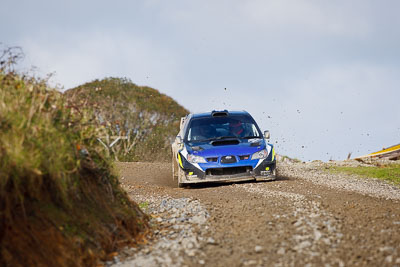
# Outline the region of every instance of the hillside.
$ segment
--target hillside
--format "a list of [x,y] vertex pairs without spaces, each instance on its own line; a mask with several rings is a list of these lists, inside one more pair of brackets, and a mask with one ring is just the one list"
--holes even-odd
[[[184,116],[189,112],[171,98],[150,87],[136,85],[129,80],[124,78],[108,78],[101,80],[96,80],[68,90],[64,93],[71,105],[77,106],[83,109],[93,110],[96,115],[97,122],[103,126],[98,133],[98,137],[107,147],[109,153],[118,161],[165,161],[170,160],[170,145],[179,130],[180,117]],[[117,141],[110,149],[110,146],[118,135],[124,138]]]
[[112,159],[104,155],[102,145],[96,141],[98,130],[93,124],[93,115],[87,110],[80,110],[67,104],[62,94],[48,87],[45,81],[17,74],[0,60],[0,266],[94,266],[121,246],[143,241],[143,236],[149,231],[148,218],[128,196],[120,186],[117,175],[113,171]]

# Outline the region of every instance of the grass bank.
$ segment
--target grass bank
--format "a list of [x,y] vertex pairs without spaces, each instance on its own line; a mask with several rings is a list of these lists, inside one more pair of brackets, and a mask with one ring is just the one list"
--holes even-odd
[[[84,107],[81,109],[88,109],[93,111],[99,124],[103,126],[98,134],[98,136],[104,144],[107,149],[107,153],[113,157],[116,161],[144,161],[149,162],[170,161],[171,157],[171,144],[179,131],[180,119],[189,113],[187,110],[170,97],[161,93],[157,90],[146,86],[139,86],[135,84],[130,80],[125,78],[112,78],[112,77],[86,83],[73,89],[68,90],[64,93],[66,97],[72,105],[78,105]],[[120,136],[125,138],[113,143],[116,136]]]
[[383,180],[399,185],[400,183],[400,164],[396,165],[392,165],[374,166],[369,167],[363,166],[353,167],[349,167],[337,166],[329,168],[329,172],[330,171],[334,173],[339,173],[354,174],[363,177],[377,178]]
[[45,81],[19,75],[0,65],[0,266],[92,266],[97,264],[100,259],[106,259],[108,254],[122,246],[143,241],[148,230],[147,217],[134,202],[130,201],[125,192],[120,188],[117,177],[112,170],[112,161],[104,156],[103,149],[96,139],[98,135],[94,117],[91,113],[69,105],[58,91],[49,89]]

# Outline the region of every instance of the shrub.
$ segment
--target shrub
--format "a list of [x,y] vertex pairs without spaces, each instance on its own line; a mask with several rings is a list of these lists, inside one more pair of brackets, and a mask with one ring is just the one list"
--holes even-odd
[[99,258],[103,258],[120,246],[137,242],[143,239],[148,229],[147,217],[119,186],[117,176],[112,172],[112,161],[101,153],[103,149],[96,139],[99,130],[94,121],[96,117],[88,110],[79,110],[68,104],[61,93],[48,87],[46,81],[18,74],[8,67],[9,61],[2,61],[0,68],[0,265],[20,266],[49,265],[58,266],[83,265],[95,265]]
[[[186,115],[188,111],[171,98],[150,87],[136,85],[126,78],[106,78],[102,80],[96,80],[66,91],[65,95],[73,105],[79,106],[81,110],[87,109],[92,110],[96,114],[97,122],[103,126],[98,133],[98,137],[103,142],[107,152],[116,160],[121,161],[169,161],[171,157],[170,152],[171,150],[170,145],[175,137],[179,130],[179,126],[180,118]],[[110,144],[114,141],[116,136],[122,136],[126,139],[122,139],[109,148]],[[109,138],[114,136],[114,140]]]

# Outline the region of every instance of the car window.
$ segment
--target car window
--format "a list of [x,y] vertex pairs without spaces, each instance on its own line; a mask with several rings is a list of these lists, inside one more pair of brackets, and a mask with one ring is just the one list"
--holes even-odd
[[255,125],[253,124],[251,124],[252,129],[251,130],[251,131],[254,136],[258,136],[258,134],[259,136],[258,131]]
[[260,137],[261,135],[257,127],[251,117],[243,115],[239,115],[235,116],[221,117],[216,117],[194,118],[190,123],[188,130],[187,141],[195,141],[210,140],[219,138],[224,137],[235,137],[239,138],[254,137]]

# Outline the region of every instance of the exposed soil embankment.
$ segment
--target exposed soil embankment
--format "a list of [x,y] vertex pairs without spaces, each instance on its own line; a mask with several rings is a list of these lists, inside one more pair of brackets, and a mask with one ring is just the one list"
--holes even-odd
[[[319,266],[326,264],[333,266],[389,266],[400,265],[400,223],[399,188],[391,186],[372,180],[365,184],[365,180],[330,174],[319,170],[311,171],[317,167],[307,164],[294,164],[280,165],[280,177],[275,181],[271,182],[218,185],[208,185],[186,189],[178,189],[171,179],[170,164],[120,163],[121,181],[131,197],[139,202],[143,201],[143,196],[154,196],[158,201],[147,200],[152,207],[149,211],[154,217],[153,224],[160,229],[155,240],[144,248],[157,265],[164,266],[170,263],[164,259],[174,255],[180,259],[174,263],[180,265],[198,266],[202,265],[213,266],[302,266],[308,264]],[[164,222],[170,220],[160,213],[162,199],[190,199],[197,202],[208,215],[200,230],[191,232],[192,244],[183,241],[180,230],[173,230],[175,223],[165,227]],[[139,266],[137,254],[131,252],[129,260],[118,263],[127,266]],[[178,225],[185,227],[185,220]],[[177,212],[180,208],[177,204],[174,208]],[[173,254],[179,250],[178,255]]]
[[[0,266],[94,266],[101,260],[107,259],[108,255],[123,246],[141,241],[148,230],[148,218],[120,187],[116,176],[112,171],[112,163],[110,158],[104,156],[104,148],[97,141],[98,131],[94,124],[94,114],[88,111],[83,112],[76,104],[70,105],[58,91],[49,88],[46,81],[15,73],[8,65],[13,63],[12,52],[6,51],[0,58]],[[11,53],[11,62],[1,57]]]

